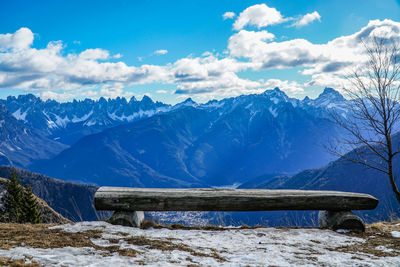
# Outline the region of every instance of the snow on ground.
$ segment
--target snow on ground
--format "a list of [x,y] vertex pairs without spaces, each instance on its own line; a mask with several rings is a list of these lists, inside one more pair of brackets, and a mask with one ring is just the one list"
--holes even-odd
[[[329,230],[309,229],[290,229],[268,228],[245,229],[231,228],[227,230],[217,231],[196,230],[142,229],[112,225],[104,222],[84,222],[50,227],[50,229],[65,231],[71,233],[80,233],[90,231],[101,231],[101,238],[91,238],[92,243],[98,248],[104,247],[119,246],[119,249],[131,249],[137,252],[135,256],[120,256],[117,252],[109,253],[90,247],[77,248],[73,247],[38,249],[27,247],[18,247],[7,250],[0,250],[0,257],[30,260],[45,266],[123,266],[144,264],[150,266],[185,266],[189,265],[214,266],[400,266],[400,257],[382,257],[360,252],[340,252],[335,249],[344,246],[350,246],[366,242],[363,238],[346,235]],[[383,251],[388,250],[384,245],[376,248]],[[169,249],[162,249],[164,242]],[[172,244],[175,249],[170,249]],[[149,243],[159,244],[158,246]],[[146,240],[142,242],[137,241]]]
[[393,237],[398,238],[400,238],[400,232],[398,231],[392,231],[391,233]]

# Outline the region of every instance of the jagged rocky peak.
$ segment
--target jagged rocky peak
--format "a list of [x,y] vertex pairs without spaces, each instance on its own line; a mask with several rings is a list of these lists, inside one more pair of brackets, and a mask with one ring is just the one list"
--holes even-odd
[[271,101],[272,100],[276,105],[279,102],[283,101],[286,102],[289,100],[289,97],[281,90],[277,87],[276,87],[272,90],[267,90],[263,93],[264,95],[269,97]]
[[23,95],[20,95],[18,96],[18,100],[36,100],[36,96],[35,96],[32,94],[27,94]]
[[143,103],[147,104],[147,103],[151,104],[155,103],[153,101],[149,96],[145,95],[144,95],[141,101]]
[[188,98],[183,102],[181,103],[190,104],[196,104],[195,100],[194,102],[193,99],[189,97],[190,98]]
[[132,96],[129,101],[129,103],[132,103],[137,102],[137,98],[136,100],[135,96]]
[[343,96],[336,90],[332,88],[326,87],[322,93],[317,97],[320,98],[327,98],[331,100],[339,101],[343,101],[345,100]]
[[190,98],[188,98],[182,102],[179,103],[175,105],[175,108],[184,107],[190,106],[194,107],[192,106],[197,106],[197,103],[196,102],[191,99],[193,98],[188,97]]

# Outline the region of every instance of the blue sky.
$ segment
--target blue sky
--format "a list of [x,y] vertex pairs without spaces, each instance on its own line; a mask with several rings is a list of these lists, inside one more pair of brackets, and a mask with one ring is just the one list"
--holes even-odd
[[[354,59],[339,58],[345,54],[362,53],[352,45],[355,40],[344,39],[347,44],[346,50],[339,50],[327,43],[336,39],[339,45],[341,38],[359,33],[367,27],[392,38],[399,38],[400,1],[222,1],[16,1],[0,0],[0,97],[31,92],[45,98],[49,97],[61,100],[68,100],[72,98],[130,96],[140,97],[147,93],[154,99],[169,103],[175,103],[189,97],[201,102],[214,98],[220,98],[246,93],[256,93],[277,85],[291,96],[302,98],[306,95],[314,97],[326,86],[339,87],[346,83],[342,78],[345,69],[326,72],[326,66],[338,65],[350,67],[361,63]],[[313,20],[300,26],[294,26],[308,13]],[[98,49],[85,56],[78,59],[79,55],[87,49]],[[232,12],[236,15],[231,18],[222,18],[226,12]],[[243,26],[233,27],[240,18]],[[272,19],[278,12],[280,17]],[[14,36],[22,28],[18,35],[19,39]]]

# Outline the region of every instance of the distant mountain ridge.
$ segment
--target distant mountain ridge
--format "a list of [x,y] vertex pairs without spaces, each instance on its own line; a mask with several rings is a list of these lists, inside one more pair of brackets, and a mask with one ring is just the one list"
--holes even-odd
[[276,88],[260,94],[248,95],[210,101],[204,104],[199,104],[190,99],[169,108],[169,111],[156,113],[147,118],[109,128],[99,133],[85,136],[76,143],[52,159],[41,162],[32,166],[33,170],[63,179],[88,182],[103,185],[121,185],[154,187],[161,186],[176,187],[224,185],[242,182],[265,173],[294,173],[307,168],[319,167],[332,160],[332,156],[326,152],[323,146],[329,137],[336,137],[341,134],[335,125],[326,120],[330,108],[346,113],[347,101],[338,92],[328,87],[318,98],[300,100],[288,97],[283,91]]
[[56,141],[69,145],[75,142],[85,135],[99,132],[107,128],[123,123],[130,122],[151,116],[160,112],[164,112],[169,110],[171,106],[158,102],[153,102],[150,97],[146,96],[140,101],[133,97],[129,101],[125,98],[107,99],[101,98],[97,100],[86,99],[82,101],[76,101],[61,103],[54,100],[50,100],[44,101],[37,97],[31,94],[17,96],[10,96],[6,99],[0,101],[15,118],[31,128],[41,131],[42,134]]

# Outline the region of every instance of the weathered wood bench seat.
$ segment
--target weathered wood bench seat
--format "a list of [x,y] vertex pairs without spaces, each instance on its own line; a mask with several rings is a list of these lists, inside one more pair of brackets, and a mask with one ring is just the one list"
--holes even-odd
[[378,200],[370,195],[366,194],[332,191],[288,190],[244,189],[218,189],[214,188],[180,189],[140,188],[108,187],[100,187],[95,195],[95,207],[99,210],[111,210],[115,211],[110,221],[117,224],[139,226],[145,217],[143,211],[263,211],[286,210],[320,210],[319,217],[320,227],[364,230],[365,226],[362,220],[350,210],[366,210],[373,209],[378,205]]

